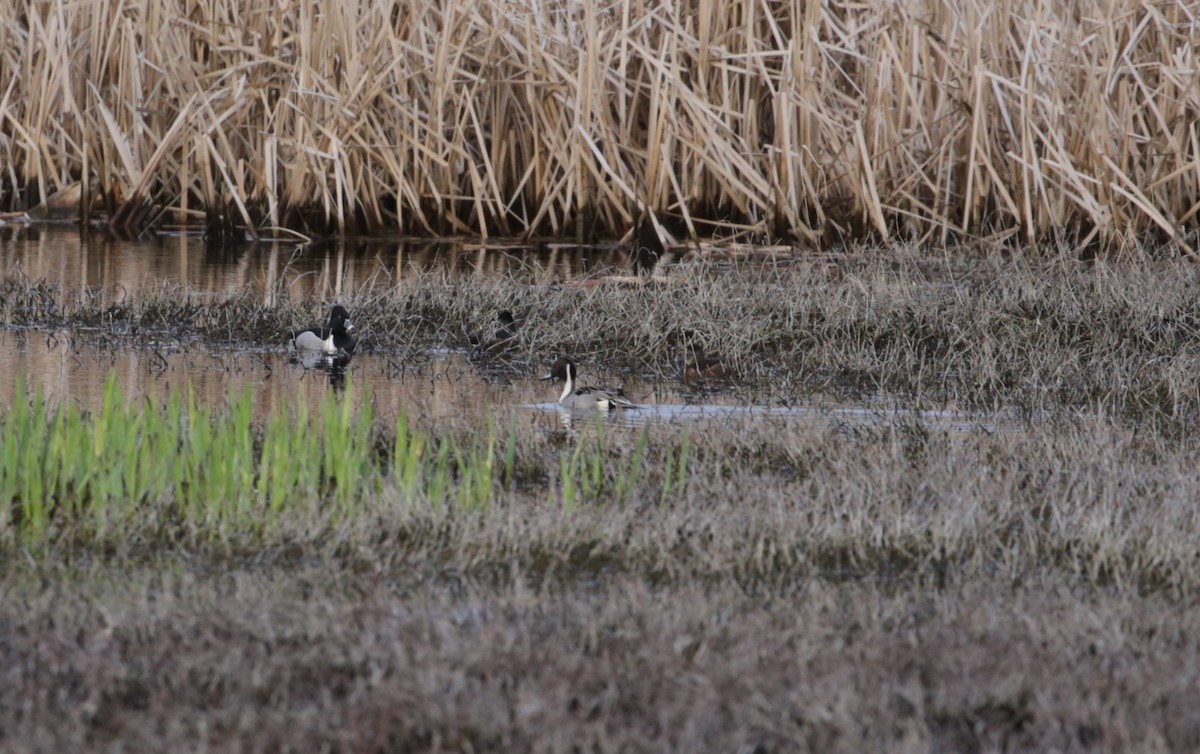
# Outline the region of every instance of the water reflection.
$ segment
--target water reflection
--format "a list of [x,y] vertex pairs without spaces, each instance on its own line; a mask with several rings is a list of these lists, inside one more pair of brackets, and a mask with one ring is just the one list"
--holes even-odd
[[[517,415],[521,421],[548,428],[558,427],[557,413],[522,408],[547,398],[534,366],[491,360],[484,369],[470,354],[454,352],[356,352],[352,359],[331,360],[320,353],[304,353],[273,346],[256,349],[222,347],[89,330],[48,331],[26,328],[0,329],[0,358],[6,366],[0,373],[0,411],[11,407],[19,380],[54,402],[72,401],[81,408],[92,409],[102,406],[105,381],[110,373],[115,374],[127,399],[160,402],[174,389],[190,389],[199,405],[223,407],[231,396],[250,390],[254,415],[261,417],[272,410],[304,404],[315,409],[330,391],[344,391],[354,401],[369,395],[377,417],[392,422],[403,409],[412,420],[426,426],[485,425],[488,415]],[[653,387],[636,381],[631,384],[640,396],[655,397]]]
[[157,403],[173,389],[191,389],[198,403],[214,406],[224,405],[230,395],[250,390],[256,416],[283,406],[318,406],[331,389],[344,390],[357,400],[369,393],[378,416],[395,418],[402,407],[416,419],[434,423],[462,417],[468,411],[507,402],[514,388],[485,380],[462,359],[408,359],[396,354],[359,354],[351,361],[331,362],[320,357],[313,363],[281,348],[256,350],[211,348],[187,343],[158,343],[131,338],[112,339],[95,332],[53,332],[0,330],[0,354],[7,366],[0,374],[0,407],[10,407],[18,380],[39,389],[52,401],[72,401],[86,409],[101,405],[105,379],[114,372],[129,400],[148,398]]
[[6,278],[21,276],[58,283],[64,296],[97,292],[113,298],[133,297],[168,284],[209,295],[251,291],[261,294],[264,304],[273,305],[279,297],[333,299],[349,294],[416,283],[432,275],[447,279],[507,276],[533,283],[572,279],[607,272],[628,274],[636,271],[637,261],[628,249],[614,245],[585,247],[551,243],[514,244],[416,240],[357,240],[338,242],[244,244],[232,246],[211,245],[192,235],[156,236],[144,241],[119,240],[79,228],[14,226],[0,231],[0,275]]
[[[55,401],[73,401],[88,408],[100,405],[106,375],[115,371],[128,398],[162,399],[171,389],[190,385],[200,403],[222,405],[230,394],[250,390],[257,413],[302,402],[315,406],[329,390],[345,390],[353,396],[371,395],[380,417],[395,417],[403,407],[415,420],[472,422],[500,409],[514,409],[523,420],[556,431],[596,420],[595,412],[564,412],[534,379],[544,365],[523,364],[513,355],[523,322],[504,310],[469,336],[471,353],[381,352],[356,354],[352,362],[297,357],[280,348],[209,347],[194,341],[180,342],[161,335],[78,329],[55,331],[16,328],[0,329],[0,355],[7,367],[0,371],[0,406],[9,406],[19,377]],[[0,230],[0,275],[45,280],[58,285],[63,304],[84,294],[100,305],[175,286],[201,298],[253,291],[269,306],[281,298],[330,300],[440,278],[504,276],[531,283],[575,280],[602,272],[630,274],[673,263],[669,253],[636,254],[615,245],[583,247],[572,244],[485,244],[464,241],[364,240],[331,243],[213,246],[193,236],[157,236],[135,243],[73,228],[16,226]],[[625,386],[641,408],[604,415],[605,424],[635,428],[652,421],[669,423],[782,420],[803,420],[835,427],[875,426],[915,420],[953,429],[979,426],[971,416],[933,412],[904,413],[852,407],[789,408],[756,406],[794,401],[790,387],[774,398],[745,392],[743,376],[685,332],[673,370],[684,382],[641,383],[632,378]]]
[[[354,397],[369,392],[379,415],[395,417],[403,407],[411,415],[434,423],[478,416],[481,422],[492,412],[546,399],[544,385],[536,382],[535,368],[514,364],[481,369],[464,353],[356,353],[352,361],[331,362],[320,353],[304,354],[273,346],[259,349],[210,347],[200,344],[89,330],[48,331],[28,328],[0,329],[0,358],[6,366],[0,373],[0,407],[10,407],[18,380],[41,389],[47,399],[73,402],[86,409],[102,404],[105,379],[114,372],[127,398],[159,401],[173,389],[191,388],[198,403],[223,406],[229,396],[250,389],[257,415],[275,408],[303,403],[316,407],[331,388],[347,390]],[[636,385],[641,394],[649,393],[646,385]]]
[[721,426],[727,429],[750,423],[784,421],[848,432],[864,430],[919,426],[923,431],[964,433],[978,431],[993,432],[1016,428],[1015,421],[1000,421],[996,416],[949,410],[915,410],[891,411],[875,408],[840,406],[783,406],[677,403],[655,403],[617,411],[605,411],[565,408],[555,403],[527,404],[529,409],[557,416],[561,427],[571,433],[580,433],[595,427],[599,423],[606,427],[640,428],[652,424]]
[[326,375],[330,386],[337,392],[343,392],[346,386],[348,369],[353,359],[353,355],[342,352],[335,354],[302,350],[289,355],[289,364],[299,366],[307,371]]
[[752,396],[730,393],[704,395],[702,404],[678,382],[648,383],[631,377],[625,385],[638,407],[605,412],[563,409],[537,378],[539,370],[533,365],[491,363],[487,370],[465,353],[358,353],[352,359],[330,360],[320,354],[300,354],[274,347],[257,350],[222,348],[81,330],[52,332],[30,329],[0,329],[0,355],[7,367],[0,371],[0,410],[11,407],[19,380],[55,402],[72,401],[81,408],[94,409],[102,404],[105,379],[114,372],[127,399],[160,402],[174,389],[190,389],[199,404],[223,407],[231,396],[249,390],[256,416],[284,407],[318,407],[330,391],[344,391],[355,402],[369,395],[377,417],[392,423],[403,409],[418,426],[484,426],[488,416],[516,416],[518,421],[548,431],[581,431],[599,421],[610,427],[637,429],[649,423],[712,426],[768,421],[802,422],[839,431],[919,424],[925,429],[955,431],[996,430],[998,418],[955,411],[918,411],[882,406],[809,405],[796,407],[756,405]]

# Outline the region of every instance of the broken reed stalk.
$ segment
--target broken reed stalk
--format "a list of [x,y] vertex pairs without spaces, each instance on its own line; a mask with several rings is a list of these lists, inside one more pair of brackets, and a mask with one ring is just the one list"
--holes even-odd
[[223,224],[479,234],[622,232],[648,210],[683,234],[757,238],[785,234],[809,242],[866,234],[938,241],[965,237],[1035,241],[1067,230],[1109,242],[1147,231],[1171,239],[1196,228],[1200,207],[1199,21],[1187,4],[1048,0],[873,2],[856,5],[691,1],[685,3],[461,0],[250,6],[234,0],[46,3],[0,0],[0,209],[20,209],[82,177],[117,206],[122,199],[172,206],[180,219],[196,219],[198,206]]

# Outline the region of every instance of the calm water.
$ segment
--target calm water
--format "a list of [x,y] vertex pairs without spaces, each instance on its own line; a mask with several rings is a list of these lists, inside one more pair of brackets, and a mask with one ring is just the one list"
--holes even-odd
[[[40,388],[49,400],[75,402],[83,408],[101,404],[107,375],[115,374],[127,398],[159,401],[173,389],[190,384],[198,401],[217,406],[249,389],[257,413],[303,401],[314,407],[329,391],[345,391],[357,400],[369,394],[380,418],[395,418],[402,408],[420,424],[440,424],[466,416],[486,417],[489,412],[506,415],[510,406],[529,421],[553,426],[581,418],[557,410],[558,386],[537,380],[545,365],[480,365],[464,353],[447,351],[416,355],[359,353],[345,370],[332,373],[303,365],[284,346],[250,350],[235,347],[209,348],[198,345],[157,343],[132,336],[109,336],[94,332],[9,328],[0,330],[0,357],[9,367],[0,372],[0,393],[9,404],[20,380]],[[634,426],[650,421],[715,420],[795,413],[790,409],[740,406],[732,393],[707,396],[702,406],[675,381],[653,382],[630,378],[620,381],[644,409],[612,413],[610,422]]]
[[[59,284],[65,296],[80,292],[115,298],[133,297],[166,285],[177,286],[197,296],[213,298],[249,290],[259,293],[268,305],[276,297],[336,299],[344,293],[415,283],[434,275],[448,280],[472,276],[504,276],[548,281],[575,278],[603,271],[633,273],[634,259],[616,246],[583,248],[550,244],[486,247],[463,242],[357,242],[346,244],[280,244],[248,245],[232,249],[211,247],[192,236],[157,237],[147,242],[120,241],[66,227],[0,228],[0,276],[47,280]],[[93,406],[100,401],[108,373],[116,373],[127,396],[160,398],[174,386],[191,385],[198,399],[214,405],[248,388],[259,411],[295,401],[314,401],[333,388],[372,395],[380,415],[395,415],[403,405],[413,417],[431,421],[470,414],[485,416],[489,407],[553,401],[554,387],[534,380],[540,364],[483,372],[459,352],[410,355],[359,353],[342,375],[299,365],[282,344],[277,348],[214,347],[85,329],[55,331],[0,326],[0,355],[7,367],[0,371],[0,401],[10,403],[18,380],[40,387],[48,398]],[[655,387],[636,385],[639,395],[652,395]]]
[[[379,418],[392,422],[403,409],[418,426],[436,426],[475,416],[481,425],[490,412],[503,417],[513,408],[519,420],[548,429],[591,421],[591,414],[560,411],[555,403],[559,388],[536,379],[541,370],[514,365],[501,370],[480,367],[461,352],[442,352],[409,359],[397,354],[357,354],[342,375],[304,366],[284,349],[210,349],[197,346],[163,346],[135,340],[119,341],[77,331],[51,331],[8,328],[0,331],[0,357],[8,367],[0,373],[0,393],[9,405],[19,380],[39,388],[50,401],[75,401],[80,407],[96,407],[102,402],[105,380],[114,373],[128,399],[159,401],[174,388],[190,385],[198,402],[217,407],[248,388],[257,414],[304,401],[314,407],[332,390],[346,391],[354,400],[369,395]],[[913,420],[913,414],[882,402],[865,405],[778,406],[745,401],[745,395],[722,393],[703,396],[703,403],[672,381],[654,382],[631,378],[620,381],[632,398],[641,404],[638,409],[611,413],[606,422],[635,428],[648,422],[690,423],[694,422],[799,421],[832,428],[882,426]],[[994,422],[956,412],[921,412],[924,426],[961,431],[994,427]]]
[[534,282],[549,282],[592,275],[602,271],[633,273],[639,262],[617,245],[586,247],[564,244],[490,245],[461,241],[361,241],[305,244],[277,243],[228,247],[210,246],[194,236],[161,236],[142,242],[116,240],[94,233],[83,236],[77,228],[57,227],[27,228],[15,226],[0,229],[0,277],[22,276],[58,283],[65,293],[84,292],[130,297],[166,284],[213,295],[257,291],[269,305],[278,296],[330,299],[348,293],[413,283],[432,275],[448,279],[505,275]]
[[[473,416],[484,417],[498,407],[517,407],[520,419],[553,427],[573,420],[556,409],[557,388],[535,380],[547,365],[519,364],[484,369],[460,352],[408,354],[359,353],[344,373],[332,374],[297,363],[285,347],[211,347],[192,342],[156,341],[152,337],[83,329],[49,330],[0,326],[0,405],[10,404],[19,380],[41,389],[48,399],[98,406],[107,376],[115,372],[127,397],[159,400],[174,387],[191,386],[198,400],[216,406],[248,388],[258,413],[303,400],[315,405],[329,390],[346,390],[357,399],[369,394],[381,419],[394,418],[403,407],[416,422],[436,423]],[[22,276],[56,282],[67,296],[80,292],[122,299],[171,284],[206,298],[254,290],[270,305],[277,296],[334,299],[345,293],[418,282],[434,274],[445,279],[502,275],[546,282],[602,273],[634,274],[638,263],[624,249],[544,244],[484,247],[458,242],[363,242],[313,245],[275,244],[224,249],[209,247],[192,236],[158,237],[146,242],[119,241],[95,235],[84,236],[75,228],[0,228],[0,274],[7,278]],[[643,409],[614,413],[610,421],[635,426],[648,422],[803,420],[831,426],[886,424],[897,420],[894,410],[884,406],[823,405],[819,408],[773,406],[745,394],[723,393],[704,397],[702,406],[675,381],[647,382],[628,377],[620,382]],[[978,425],[971,416],[935,412],[921,415],[927,423],[960,430]],[[584,377],[594,376],[590,364]]]

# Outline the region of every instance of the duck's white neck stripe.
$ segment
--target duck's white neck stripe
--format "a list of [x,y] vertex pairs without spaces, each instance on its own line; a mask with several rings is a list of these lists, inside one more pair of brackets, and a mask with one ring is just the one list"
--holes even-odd
[[560,402],[564,401],[569,396],[574,392],[575,386],[575,380],[570,370],[568,370],[563,391],[560,397]]

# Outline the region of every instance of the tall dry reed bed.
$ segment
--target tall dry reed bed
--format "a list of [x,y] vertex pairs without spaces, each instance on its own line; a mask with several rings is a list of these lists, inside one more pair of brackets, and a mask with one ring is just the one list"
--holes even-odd
[[144,199],[188,213],[200,209],[229,224],[397,228],[427,233],[559,233],[573,228],[618,235],[648,209],[680,233],[767,236],[785,233],[807,241],[862,232],[940,240],[960,236],[1039,238],[1065,230],[1111,240],[1148,232],[1172,238],[1195,229],[1200,201],[1200,75],[1198,14],[1191,3],[930,0],[857,4],[722,2],[476,2],[210,3],[2,0],[0,15],[0,199],[7,208],[22,208],[78,179],[111,205],[130,198],[115,220],[153,220],[139,210]]

